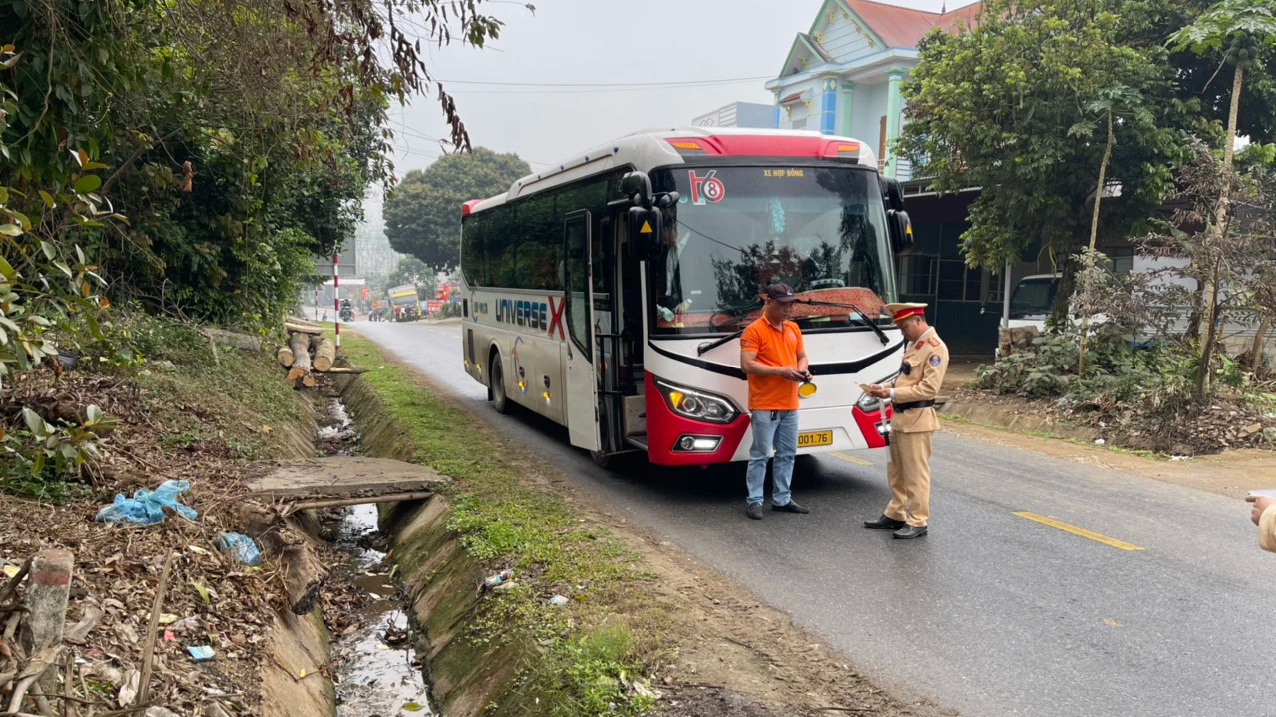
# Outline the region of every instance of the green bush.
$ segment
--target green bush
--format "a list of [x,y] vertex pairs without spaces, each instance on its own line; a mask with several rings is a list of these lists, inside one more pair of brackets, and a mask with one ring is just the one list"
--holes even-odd
[[1086,376],[1078,375],[1079,334],[1075,331],[1045,335],[1035,339],[1031,350],[1007,356],[993,365],[979,367],[976,387],[1004,395],[1014,395],[1030,398],[1057,398],[1064,407],[1076,410],[1106,410],[1121,405],[1135,405],[1148,409],[1179,409],[1191,403],[1195,368],[1194,354],[1185,347],[1166,342],[1136,343],[1119,325],[1104,325],[1093,331],[1088,345]]
[[23,429],[6,432],[0,426],[0,447],[6,459],[0,462],[0,488],[31,498],[61,502],[70,497],[66,480],[79,477],[85,465],[100,456],[98,445],[101,437],[118,427],[118,419],[106,416],[96,404],[87,406],[84,419],[80,423],[61,422],[57,425],[48,422],[30,408],[22,408]]

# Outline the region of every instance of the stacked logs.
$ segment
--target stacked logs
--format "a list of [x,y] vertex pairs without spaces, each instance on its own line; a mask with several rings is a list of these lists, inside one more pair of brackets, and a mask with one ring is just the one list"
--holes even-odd
[[322,335],[324,329],[319,326],[295,320],[291,320],[285,323],[288,339],[286,344],[278,349],[277,356],[278,362],[288,370],[286,379],[290,386],[296,388],[300,387],[311,388],[317,384],[314,372],[350,373],[358,371],[351,369],[335,367],[336,347],[332,340]]

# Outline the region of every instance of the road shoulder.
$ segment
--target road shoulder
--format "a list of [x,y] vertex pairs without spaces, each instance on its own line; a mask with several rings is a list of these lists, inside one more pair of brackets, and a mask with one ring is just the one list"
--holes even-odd
[[655,714],[735,715],[818,715],[850,713],[892,716],[940,714],[940,707],[922,700],[890,694],[861,675],[848,660],[811,633],[795,625],[789,616],[762,602],[722,573],[715,571],[657,533],[626,519],[588,490],[576,487],[562,476],[562,469],[524,449],[515,439],[498,434],[488,413],[448,397],[430,378],[366,340],[356,338],[348,347],[363,366],[388,368],[407,377],[422,392],[414,401],[427,399],[449,405],[454,427],[482,438],[485,453],[497,456],[511,468],[522,489],[564,501],[585,530],[599,534],[601,540],[615,539],[633,558],[630,571],[648,578],[624,581],[622,598],[587,599],[592,608],[580,615],[582,620],[600,621],[619,620],[634,626],[638,658],[644,673],[666,695],[655,707]]
[[1177,459],[1143,455],[1135,452],[1080,442],[1076,440],[986,425],[941,413],[945,432],[955,436],[1007,446],[1065,460],[1116,470],[1182,487],[1205,491],[1242,499],[1248,490],[1269,486],[1276,475],[1276,452],[1256,449],[1237,449],[1214,455]]

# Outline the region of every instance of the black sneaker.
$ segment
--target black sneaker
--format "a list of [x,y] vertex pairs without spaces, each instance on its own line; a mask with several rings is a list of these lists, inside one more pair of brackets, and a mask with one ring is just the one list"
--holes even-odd
[[792,501],[783,505],[772,504],[772,511],[785,512],[800,514],[806,514],[810,513],[809,508],[804,507]]
[[891,530],[893,531],[898,530],[906,526],[905,522],[889,518],[885,515],[884,515],[873,521],[865,521],[863,525],[868,529]]
[[763,520],[763,513],[761,504],[749,504],[746,510],[746,516],[751,519],[756,520]]

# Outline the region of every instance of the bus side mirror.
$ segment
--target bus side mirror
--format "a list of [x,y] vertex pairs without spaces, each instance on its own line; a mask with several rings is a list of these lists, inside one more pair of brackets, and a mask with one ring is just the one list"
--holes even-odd
[[629,209],[628,225],[629,233],[629,253],[632,258],[639,261],[647,260],[656,254],[662,234],[662,215],[659,209],[636,206]]
[[902,210],[887,210],[887,218],[892,246],[896,253],[901,253],[910,249],[915,245],[911,223],[908,213]]
[[644,208],[650,208],[652,204],[652,187],[650,179],[646,173],[639,171],[626,173],[622,178],[620,184],[620,191],[637,205]]
[[882,178],[882,191],[884,200],[886,200],[888,209],[894,211],[899,212],[903,211],[905,207],[902,186],[898,180],[891,178]]

